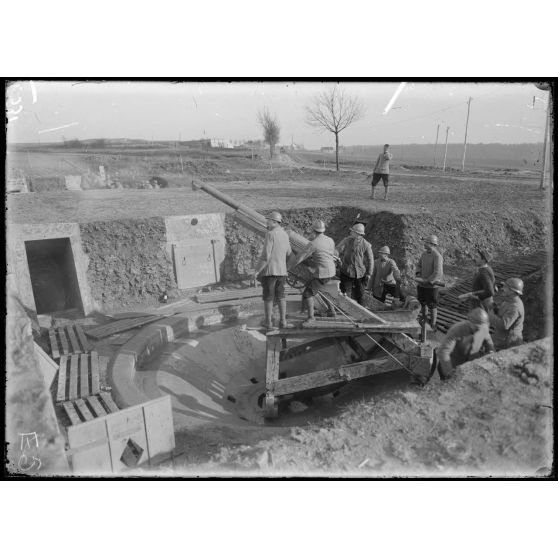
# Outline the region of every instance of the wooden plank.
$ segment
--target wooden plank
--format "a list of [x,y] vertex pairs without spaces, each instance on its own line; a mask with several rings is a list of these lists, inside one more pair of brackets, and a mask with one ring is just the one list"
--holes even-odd
[[303,329],[323,330],[325,331],[333,329],[343,333],[347,331],[354,330],[370,332],[387,333],[395,332],[404,333],[417,333],[420,329],[420,325],[415,321],[411,322],[389,323],[360,323],[346,326],[341,323],[336,323],[318,322],[314,320],[308,320],[301,325]]
[[69,354],[69,350],[68,343],[63,327],[57,329],[57,331],[60,341],[62,348],[63,354]]
[[62,401],[66,400],[66,383],[67,361],[68,356],[63,355],[60,360],[58,377],[57,396],[57,401]]
[[99,395],[109,411],[110,412],[116,412],[120,410],[115,403],[112,398],[110,394],[106,392],[101,392]]
[[83,417],[85,421],[93,420],[95,418],[89,410],[84,400],[83,399],[79,399],[74,402],[78,410],[81,414]]
[[[215,302],[249,298],[261,297],[262,293],[262,287],[250,287],[252,288],[238,289],[208,293],[200,293],[194,296],[194,298],[198,303],[202,304],[211,302]],[[299,294],[301,291],[290,286],[285,286],[285,294]]]
[[161,319],[161,315],[149,315],[151,316],[140,318],[135,318],[124,320],[119,320],[113,323],[91,329],[86,331],[86,335],[98,339],[105,337],[131,329],[142,326]]
[[90,394],[89,383],[89,370],[88,361],[89,359],[87,353],[82,353],[79,355],[80,373],[80,395],[82,398]]
[[67,401],[63,403],[62,404],[62,405],[72,425],[76,425],[81,424],[81,420],[75,409],[72,402]]
[[91,366],[90,364],[91,372],[91,393],[95,394],[99,393],[100,389],[99,374],[99,359],[98,354],[95,350],[90,353]]
[[60,354],[56,337],[55,330],[54,328],[51,328],[47,331],[49,331],[49,336],[51,347],[51,353],[54,359],[58,359],[60,358]]
[[[364,377],[389,372],[403,368],[392,358],[386,356],[384,357],[339,367],[326,369],[276,381],[272,387],[273,393],[277,396],[295,393],[321,387],[344,380],[348,381]],[[398,354],[396,358],[405,366],[408,367],[410,358],[406,355]]]
[[266,389],[271,390],[274,383],[279,377],[281,342],[281,337],[267,337],[266,339]]
[[84,334],[83,329],[80,325],[76,324],[75,326],[75,330],[82,347],[82,351],[88,353],[90,348],[89,343]]
[[86,399],[90,406],[93,410],[98,418],[106,415],[107,414],[103,407],[97,398],[97,396],[90,396],[86,398]]
[[164,396],[150,401],[142,405],[146,436],[149,464],[153,465],[163,458],[175,448],[175,439],[172,414],[171,398],[168,394]]
[[70,325],[65,328],[67,332],[68,337],[70,344],[70,351],[73,353],[81,353],[81,348],[79,344],[72,325]]
[[70,367],[69,398],[71,400],[78,399],[78,356],[74,355],[69,355]]

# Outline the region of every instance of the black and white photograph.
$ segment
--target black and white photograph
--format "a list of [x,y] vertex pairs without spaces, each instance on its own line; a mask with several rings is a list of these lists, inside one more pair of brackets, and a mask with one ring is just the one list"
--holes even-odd
[[145,478],[546,478],[553,474],[553,147],[552,81],[356,80],[205,80],[27,79],[6,81],[6,453],[5,473],[16,477]]

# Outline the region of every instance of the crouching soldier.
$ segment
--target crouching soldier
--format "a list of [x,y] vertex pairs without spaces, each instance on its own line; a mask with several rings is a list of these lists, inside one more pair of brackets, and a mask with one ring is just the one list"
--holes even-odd
[[524,285],[522,280],[518,278],[510,278],[505,281],[502,293],[503,301],[490,312],[490,322],[494,329],[494,342],[497,350],[505,349],[511,347],[519,345],[523,342],[523,328],[525,315],[523,303],[519,296],[523,294],[523,289]]
[[395,298],[404,303],[404,298],[401,293],[400,287],[401,279],[401,274],[395,261],[390,258],[390,250],[388,246],[384,246],[378,251],[379,257],[375,260],[373,270],[369,284],[371,290],[374,297],[382,302],[384,302],[388,293]]
[[415,377],[413,382],[422,385],[427,383],[437,369],[441,380],[448,380],[454,375],[456,367],[467,362],[494,351],[494,345],[489,332],[489,316],[482,308],[476,308],[469,313],[466,320],[459,322],[451,326],[442,342],[434,352],[434,359],[430,374],[428,378]]

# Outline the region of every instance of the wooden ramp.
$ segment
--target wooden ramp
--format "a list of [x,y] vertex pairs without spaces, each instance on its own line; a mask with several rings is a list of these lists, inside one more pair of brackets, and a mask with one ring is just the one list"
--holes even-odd
[[77,399],[70,401],[64,401],[61,405],[65,412],[72,426],[95,419],[96,418],[105,416],[111,413],[119,411],[119,409],[109,393],[105,392],[99,394]]
[[89,352],[90,348],[89,344],[80,325],[76,324],[71,324],[66,326],[50,328],[49,335],[52,357],[57,360],[62,356]]
[[100,390],[99,373],[99,359],[97,351],[94,351],[88,354],[65,355],[61,357],[58,374],[57,393],[57,402],[69,401],[89,396],[98,394]]

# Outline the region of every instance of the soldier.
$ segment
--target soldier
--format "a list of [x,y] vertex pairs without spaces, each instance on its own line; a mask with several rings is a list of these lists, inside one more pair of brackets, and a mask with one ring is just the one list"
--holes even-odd
[[[321,220],[314,220],[312,227],[315,234],[314,239],[310,241],[305,250],[300,253],[292,262],[289,262],[289,270],[303,261],[312,258],[312,278],[305,287],[302,294],[303,300],[306,304],[308,315],[308,320],[314,320],[314,297],[328,285],[335,278],[336,272],[335,266],[336,252],[334,240],[325,234],[325,223]],[[335,313],[334,309],[325,298],[324,300],[328,306],[328,315],[334,317]]]
[[285,285],[287,273],[287,258],[292,252],[288,236],[281,226],[282,217],[279,212],[273,211],[267,220],[267,232],[264,239],[264,243],[260,257],[254,271],[254,279],[261,273],[261,279],[263,290],[263,295],[265,319],[262,325],[268,330],[273,329],[272,316],[274,299],[278,302],[280,317],[280,327],[287,327],[286,313]]
[[481,307],[488,312],[493,307],[493,298],[495,290],[495,279],[494,272],[488,264],[489,260],[487,253],[479,249],[474,258],[475,263],[477,266],[477,272],[473,278],[471,298],[471,308]]
[[439,285],[441,285],[443,277],[443,257],[437,249],[438,243],[438,239],[436,235],[431,235],[424,240],[425,251],[421,256],[418,263],[417,280],[417,297],[424,311],[427,306],[430,310],[430,321],[432,329],[436,330],[438,297]]
[[400,290],[401,274],[395,261],[390,258],[390,250],[388,246],[383,246],[378,252],[379,256],[374,263],[374,267],[369,284],[369,289],[371,289],[374,297],[382,302],[386,300],[387,293],[403,302],[404,300]]
[[383,153],[379,154],[373,170],[373,176],[371,184],[372,190],[371,199],[375,199],[374,192],[376,186],[382,179],[385,191],[384,200],[387,200],[388,196],[389,176],[389,162],[393,157],[389,150],[390,145],[385,143]]
[[508,348],[521,344],[523,341],[523,328],[525,315],[523,303],[519,296],[523,294],[524,282],[519,278],[510,278],[505,281],[502,292],[503,302],[497,306],[495,304],[490,314],[490,322],[494,329],[494,340],[497,350]]
[[442,342],[435,351],[434,361],[428,378],[415,377],[414,382],[423,385],[427,383],[437,369],[441,380],[448,380],[454,375],[456,367],[464,363],[494,351],[494,345],[489,332],[489,315],[481,308],[477,308],[468,313],[467,319],[451,326]]
[[350,235],[341,241],[336,248],[339,254],[341,260],[340,279],[341,283],[340,288],[342,292],[355,299],[359,304],[363,305],[363,297],[365,288],[368,283],[374,267],[374,262],[372,248],[369,242],[364,239],[365,229],[363,223],[357,223],[350,228]]

